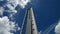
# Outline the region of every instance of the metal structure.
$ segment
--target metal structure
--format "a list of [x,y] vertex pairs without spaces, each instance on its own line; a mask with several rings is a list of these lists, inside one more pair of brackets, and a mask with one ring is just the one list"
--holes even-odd
[[27,11],[25,15],[23,23],[21,29],[20,34],[22,34],[22,30],[23,28],[26,15],[27,13],[27,21],[26,30],[25,34],[38,34],[37,28],[34,16],[33,10],[34,9],[31,8],[27,9]]
[[26,32],[26,34],[38,34],[37,28],[34,16],[33,9],[31,8],[29,8],[28,11],[27,23]]

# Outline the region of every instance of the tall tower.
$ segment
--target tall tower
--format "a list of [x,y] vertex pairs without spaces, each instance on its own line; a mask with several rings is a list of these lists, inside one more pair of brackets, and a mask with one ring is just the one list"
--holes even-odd
[[27,21],[26,32],[25,34],[38,34],[37,28],[34,16],[33,9],[31,8],[29,8],[28,11]]

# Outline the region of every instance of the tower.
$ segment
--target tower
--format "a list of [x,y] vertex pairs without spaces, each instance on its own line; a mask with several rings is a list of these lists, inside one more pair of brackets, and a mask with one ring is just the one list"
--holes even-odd
[[37,28],[34,16],[33,10],[34,9],[30,8],[26,11],[29,11],[26,13],[28,13],[27,17],[27,21],[26,30],[26,34],[38,34]]

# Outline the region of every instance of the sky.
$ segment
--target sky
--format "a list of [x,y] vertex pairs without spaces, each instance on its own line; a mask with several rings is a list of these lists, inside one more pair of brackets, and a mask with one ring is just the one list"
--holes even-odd
[[[11,11],[6,11],[6,13],[5,12],[2,18],[0,18],[1,22],[4,21],[3,19],[6,18],[8,20],[8,23],[11,21],[9,19],[11,19],[12,22],[15,22],[18,23],[18,27],[21,27],[23,21],[24,15],[28,8],[31,7],[33,8],[34,14],[35,15],[36,23],[37,24],[38,32],[40,31],[42,32],[42,34],[46,33],[47,34],[46,31],[47,29],[49,29],[49,26],[51,30],[51,27],[54,27],[53,29],[49,32],[49,34],[55,34],[54,30],[55,31],[55,27],[54,26],[57,26],[55,25],[55,22],[56,24],[59,24],[60,22],[59,22],[59,19],[60,19],[60,4],[59,4],[60,2],[58,0],[29,0],[29,1],[28,0],[27,1],[21,0],[21,1],[17,1],[17,3],[15,4],[13,2],[8,2],[9,4],[6,5],[7,7],[6,7],[3,5],[3,3],[6,4],[4,3],[5,1],[4,2],[0,2],[0,6],[2,6],[3,5],[4,6],[4,9],[0,11],[3,11],[5,9],[5,10],[11,10]],[[17,32],[14,32],[15,34],[19,34],[20,32],[19,30]],[[10,31],[10,29],[6,29],[6,30],[9,30],[7,31],[9,33],[12,34],[12,33],[9,32],[8,31]],[[15,25],[16,26],[16,24],[14,23],[14,24],[11,23],[12,25],[9,26]],[[53,26],[51,26],[52,24]],[[11,27],[14,28],[14,27]],[[10,5],[10,4],[12,4]],[[11,5],[13,5],[11,6]],[[18,6],[16,7],[16,6]],[[7,7],[9,7],[7,8]],[[8,9],[8,8],[10,8]],[[15,31],[13,30],[13,31]],[[9,0],[10,1],[10,0]],[[12,1],[12,0],[11,1]],[[2,15],[2,14],[1,14]],[[5,16],[5,17],[4,17]],[[9,24],[8,24],[9,25]],[[57,25],[58,26],[58,25]],[[1,27],[1,26],[0,26]],[[51,26],[51,27],[50,26]],[[8,27],[7,27],[8,28]],[[57,27],[56,27],[57,28]],[[25,30],[24,30],[25,31]],[[4,33],[3,33],[4,34]],[[23,34],[24,34],[24,33]]]

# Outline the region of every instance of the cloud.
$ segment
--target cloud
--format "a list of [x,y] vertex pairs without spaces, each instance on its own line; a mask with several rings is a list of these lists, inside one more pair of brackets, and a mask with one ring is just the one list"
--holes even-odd
[[55,32],[56,34],[60,34],[60,20],[55,28]]
[[[14,30],[15,32],[18,26],[15,24],[15,22],[10,21],[7,16],[3,16],[5,17],[0,18],[0,34],[15,34],[11,32],[13,31],[14,33]],[[17,26],[17,27],[16,28],[16,26]]]
[[[8,12],[10,15],[9,15],[11,18],[14,18],[12,17],[15,13],[17,13],[17,10],[14,9],[17,7],[18,4],[21,8],[25,8],[26,5],[30,2],[30,0],[7,0],[7,3],[4,5],[4,7],[2,6],[0,7],[0,16],[2,16],[3,15],[3,12]],[[17,28],[18,27],[18,30],[20,30],[20,28],[15,24],[15,22],[9,20],[7,16],[0,17],[0,34],[15,34],[11,32],[13,32],[16,31]],[[7,7],[9,10],[5,10],[4,7]],[[0,0],[0,1],[4,1],[4,0]],[[16,27],[17,26],[17,27]]]
[[4,1],[2,0],[0,0],[0,1]]
[[4,8],[2,7],[0,7],[0,16],[3,15]]
[[29,0],[20,0],[19,4],[22,8],[26,8],[24,7],[31,1]]
[[12,4],[15,8],[17,5],[18,5],[22,7],[22,8],[26,8],[24,7],[31,1],[29,0],[8,0],[8,3]]
[[[15,8],[18,4],[19,5],[23,8],[25,8],[25,6],[32,0],[6,0],[7,2],[8,3],[14,6]],[[6,1],[4,0],[0,0],[1,1]]]
[[[14,14],[18,13],[16,12],[18,11],[14,9],[17,7],[18,4],[21,8],[25,8],[25,6],[32,0],[6,0],[7,2],[4,6],[3,8],[1,5],[0,10],[0,15],[3,15],[3,12],[7,12],[10,13],[10,17]],[[10,10],[4,10],[4,7],[6,7]],[[4,1],[5,0],[0,0],[0,1]],[[2,7],[2,8],[1,9],[1,7]]]

